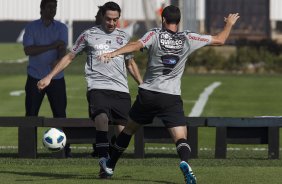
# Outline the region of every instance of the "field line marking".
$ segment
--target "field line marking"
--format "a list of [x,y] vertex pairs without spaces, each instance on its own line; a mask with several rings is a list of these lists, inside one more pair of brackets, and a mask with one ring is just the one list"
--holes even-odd
[[[247,147],[241,148],[237,147],[233,147],[231,148],[227,148],[227,151],[262,151],[266,151],[268,150],[267,146],[266,148],[262,147]],[[145,150],[172,150],[172,151],[177,149],[174,147],[164,147],[166,146],[160,147],[154,147],[148,146],[150,147],[145,147]],[[90,147],[82,146],[71,146],[72,149],[77,150],[93,150],[93,148],[89,146]],[[18,149],[18,146],[0,146],[0,150],[11,149]],[[214,149],[215,148],[205,147],[200,147],[199,150],[202,151],[213,151]],[[47,149],[42,146],[38,146],[39,149]],[[135,149],[133,148],[129,148],[126,150],[130,150],[131,151]],[[279,149],[281,152],[282,148]]]
[[213,82],[212,84],[205,88],[203,92],[200,94],[199,98],[196,102],[192,110],[188,116],[191,117],[199,117],[201,115],[204,108],[207,102],[209,97],[213,92],[215,89],[221,85],[221,82]]
[[28,61],[28,58],[26,57],[24,58],[23,58],[12,60],[0,60],[0,63],[5,63],[9,64],[16,63],[24,63]]
[[23,90],[18,90],[16,91],[12,91],[8,94],[11,96],[20,96],[26,92]]

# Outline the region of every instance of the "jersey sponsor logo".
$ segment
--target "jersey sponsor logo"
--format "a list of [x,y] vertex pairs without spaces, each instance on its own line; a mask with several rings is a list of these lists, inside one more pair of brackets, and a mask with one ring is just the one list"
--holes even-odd
[[161,56],[161,58],[163,66],[163,71],[162,69],[163,75],[168,75],[173,69],[179,61],[180,60],[178,56],[172,55],[163,55],[165,56]]
[[190,34],[188,38],[194,40],[204,42],[209,42],[209,39],[200,37],[198,36],[192,36]]
[[79,39],[76,44],[74,48],[72,48],[74,49],[72,50],[76,52],[80,45],[81,44],[83,43],[85,39],[85,35],[83,34]]
[[96,44],[93,46],[95,50],[107,50],[111,47],[107,44]]
[[124,44],[123,43],[123,39],[120,37],[116,37],[116,42],[120,45]]
[[166,51],[170,51],[174,53],[178,53],[181,52],[184,46],[185,41],[185,37],[183,35],[179,34],[171,34],[167,32],[166,32],[159,34],[159,39],[160,45],[162,49],[162,50]]
[[152,33],[148,33],[150,34],[144,39],[142,41],[144,44],[147,43],[154,34],[154,32],[150,32]]

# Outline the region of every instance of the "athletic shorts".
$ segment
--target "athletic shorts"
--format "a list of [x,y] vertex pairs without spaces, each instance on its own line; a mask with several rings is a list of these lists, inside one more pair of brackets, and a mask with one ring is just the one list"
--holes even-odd
[[134,103],[129,113],[129,117],[133,120],[139,124],[149,124],[153,122],[154,117],[158,117],[164,123],[167,128],[170,128],[178,126],[186,126],[186,119],[184,115],[183,107],[183,103],[181,97],[182,96],[168,94],[157,92],[147,90],[139,88],[138,94]]
[[131,98],[129,94],[127,93],[110,90],[98,89],[94,89],[87,92],[87,97],[89,105],[89,113],[92,120],[94,120],[96,116],[102,113],[106,113],[108,117],[111,124],[124,125],[125,125],[128,119],[128,114],[131,107]]

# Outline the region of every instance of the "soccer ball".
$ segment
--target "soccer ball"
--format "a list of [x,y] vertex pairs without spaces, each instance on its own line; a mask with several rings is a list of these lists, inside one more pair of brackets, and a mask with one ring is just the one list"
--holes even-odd
[[43,143],[44,147],[51,151],[59,151],[63,149],[65,147],[66,143],[66,137],[65,133],[61,130],[57,128],[50,128],[44,133],[43,138]]

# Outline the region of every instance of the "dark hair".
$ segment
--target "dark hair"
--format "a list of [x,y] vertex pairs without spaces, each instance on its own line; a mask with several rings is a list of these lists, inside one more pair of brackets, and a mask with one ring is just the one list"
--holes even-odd
[[106,3],[102,6],[100,7],[102,8],[100,8],[103,16],[105,15],[106,11],[110,10],[113,11],[118,11],[120,17],[121,12],[121,8],[120,7],[117,3],[113,2],[112,3],[111,1]]
[[165,18],[166,22],[166,23],[171,24],[176,23],[174,24],[178,24],[179,23],[181,18],[181,14],[179,8],[175,6],[171,5],[166,7],[165,7],[162,12],[162,18]]
[[40,8],[41,10],[45,8],[46,4],[50,2],[53,2],[57,4],[57,0],[42,0],[40,4]]
[[102,10],[101,6],[98,6],[99,9],[95,17],[95,24],[97,25],[101,25],[102,23],[102,19],[103,15],[102,14]]

